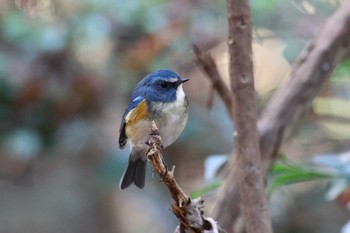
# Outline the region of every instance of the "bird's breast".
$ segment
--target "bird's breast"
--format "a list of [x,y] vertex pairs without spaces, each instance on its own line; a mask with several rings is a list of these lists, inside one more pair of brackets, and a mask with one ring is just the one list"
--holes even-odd
[[159,129],[160,135],[162,139],[163,146],[166,147],[172,144],[179,136],[183,130],[185,126],[187,120],[188,114],[188,103],[186,97],[178,98],[176,101],[167,103],[155,102],[151,104],[151,116],[156,123]]

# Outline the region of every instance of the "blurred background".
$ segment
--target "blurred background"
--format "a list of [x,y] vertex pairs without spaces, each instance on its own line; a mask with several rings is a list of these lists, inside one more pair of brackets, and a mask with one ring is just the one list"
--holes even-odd
[[[227,36],[226,1],[194,0],[149,0],[145,1],[97,0],[74,1],[34,0],[0,0],[0,229],[0,233],[93,232],[130,233],[151,232],[156,233],[173,232],[178,222],[170,210],[171,199],[163,185],[148,166],[146,185],[143,191],[133,187],[120,192],[118,184],[128,159],[129,149],[118,149],[119,124],[133,88],[146,74],[158,69],[172,69],[191,80],[184,87],[190,102],[190,113],[187,125],[182,135],[164,154],[168,165],[176,165],[176,176],[181,186],[189,193],[201,189],[213,181],[211,172],[218,158],[230,154],[233,147],[231,121],[220,99],[215,95],[211,110],[207,108],[209,83],[194,63],[193,43],[212,53],[224,79],[228,83],[228,55],[225,41]],[[333,76],[315,100],[311,110],[282,148],[283,157],[296,166],[310,165],[314,169],[332,170],[332,178],[280,187],[271,193],[270,208],[276,232],[341,232],[348,232],[344,226],[349,218],[348,188],[350,173],[349,165],[350,149],[350,55],[340,63]],[[291,65],[303,48],[322,28],[327,18],[341,5],[343,1],[319,0],[302,1],[252,0],[251,4],[254,27],[254,55],[256,87],[259,111],[263,108],[275,90],[291,71]],[[216,192],[203,192],[209,214]]]

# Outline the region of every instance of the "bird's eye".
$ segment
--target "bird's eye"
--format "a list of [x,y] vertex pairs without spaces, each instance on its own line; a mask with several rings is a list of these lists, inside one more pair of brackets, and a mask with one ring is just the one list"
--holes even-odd
[[168,88],[169,85],[168,82],[162,82],[160,85],[161,87],[165,89]]

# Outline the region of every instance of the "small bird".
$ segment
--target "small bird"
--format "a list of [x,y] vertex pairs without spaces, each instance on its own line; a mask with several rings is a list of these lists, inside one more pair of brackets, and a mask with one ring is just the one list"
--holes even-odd
[[143,188],[145,184],[146,162],[147,161],[146,154],[149,147],[146,143],[148,139],[150,131],[151,123],[154,120],[159,130],[163,146],[165,148],[172,144],[179,136],[183,130],[187,121],[188,113],[188,101],[183,89],[182,84],[190,79],[182,78],[176,73],[170,70],[159,70],[145,76],[137,85],[131,96],[130,102],[123,116],[120,127],[119,146],[122,150],[128,142],[130,144],[131,152],[129,159],[128,164],[120,183],[120,188],[124,189],[133,183],[139,188]]

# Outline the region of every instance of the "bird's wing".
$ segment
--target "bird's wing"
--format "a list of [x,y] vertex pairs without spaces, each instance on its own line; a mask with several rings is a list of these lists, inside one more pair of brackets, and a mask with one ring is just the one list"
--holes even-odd
[[131,125],[137,122],[137,121],[146,117],[148,117],[148,106],[146,101],[142,96],[138,96],[132,100],[129,105],[123,116],[119,132],[119,146],[120,148],[124,148],[127,142],[128,136],[127,138],[126,131],[126,125],[129,124]]

